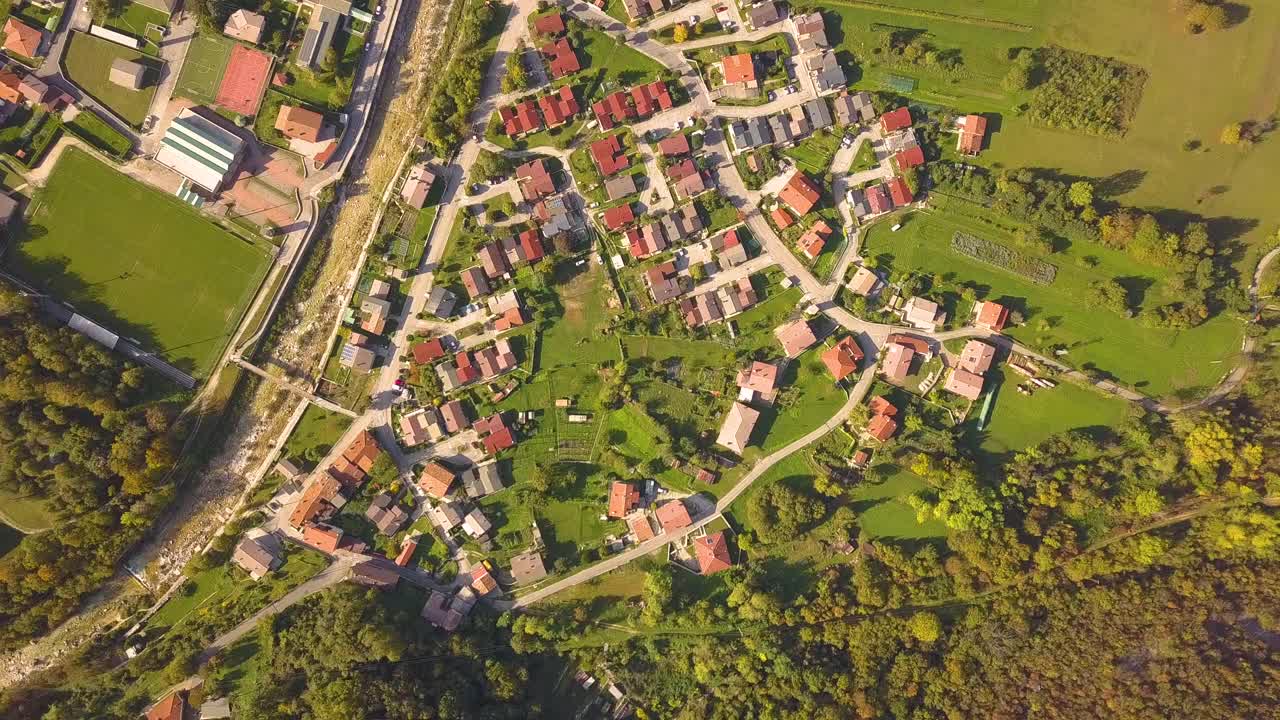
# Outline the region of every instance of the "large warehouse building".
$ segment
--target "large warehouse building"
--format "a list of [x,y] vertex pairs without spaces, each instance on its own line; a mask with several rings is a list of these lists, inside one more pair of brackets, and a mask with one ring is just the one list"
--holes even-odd
[[163,137],[160,150],[155,157],[156,161],[174,170],[205,190],[216,193],[234,173],[244,147],[244,140],[213,122],[195,113],[189,108],[179,113],[170,124]]

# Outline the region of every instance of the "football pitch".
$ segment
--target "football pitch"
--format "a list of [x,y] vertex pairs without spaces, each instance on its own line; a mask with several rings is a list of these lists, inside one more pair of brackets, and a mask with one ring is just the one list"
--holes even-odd
[[58,162],[45,190],[34,198],[25,239],[20,232],[8,264],[16,274],[125,337],[131,337],[195,377],[206,376],[244,312],[267,267],[270,257],[265,249],[227,233],[173,197],[147,187],[76,149],[68,149]]
[[201,34],[193,39],[182,67],[176,86],[177,94],[202,102],[211,103],[215,100],[235,42],[225,37],[207,34]]

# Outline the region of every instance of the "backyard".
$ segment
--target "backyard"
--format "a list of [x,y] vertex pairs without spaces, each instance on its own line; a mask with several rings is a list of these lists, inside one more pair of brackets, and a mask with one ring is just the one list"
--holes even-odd
[[44,191],[34,199],[29,228],[16,244],[8,264],[14,272],[125,336],[130,336],[195,376],[206,374],[228,340],[262,278],[268,263],[267,250],[222,230],[176,199],[147,187],[76,149],[67,149],[54,170]]
[[312,465],[318,462],[342,436],[351,422],[347,416],[326,410],[309,403],[300,420],[286,442],[284,448],[286,457],[295,461],[302,459],[305,465]]

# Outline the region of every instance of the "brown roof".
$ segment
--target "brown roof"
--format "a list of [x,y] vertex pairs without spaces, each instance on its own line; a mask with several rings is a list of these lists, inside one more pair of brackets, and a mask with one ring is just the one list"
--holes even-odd
[[281,105],[274,128],[287,137],[298,139],[308,142],[318,142],[324,119],[322,114],[305,108],[289,105]]
[[5,50],[20,56],[34,59],[38,54],[43,37],[43,31],[19,21],[13,17],[9,17],[3,29],[5,37],[3,46]]
[[427,494],[437,499],[442,498],[446,495],[455,479],[455,473],[440,463],[434,460],[427,463],[419,477],[418,484]]
[[723,531],[694,540],[694,551],[701,575],[707,575],[729,569],[732,565],[727,540]]
[[440,409],[442,418],[444,419],[446,430],[450,433],[456,433],[463,429],[467,428],[470,424],[464,408],[460,400],[453,400],[442,405]]
[[620,482],[613,482],[610,487],[607,514],[611,518],[622,518],[638,505],[640,500],[640,493],[638,488],[630,483]]
[[802,216],[808,213],[817,203],[820,197],[820,193],[816,185],[801,170],[796,170],[779,194],[779,199],[794,211],[797,215]]
[[864,355],[853,336],[847,336],[821,354],[821,359],[836,380],[840,380],[857,371],[858,362],[862,360]]
[[740,371],[737,377],[737,386],[757,392],[766,393],[772,392],[776,388],[777,374],[777,366],[755,360],[750,366]]
[[802,319],[774,329],[775,335],[782,346],[787,357],[796,358],[817,341],[808,322]]
[[662,527],[664,534],[677,531],[692,524],[692,520],[684,503],[680,500],[673,500],[659,507],[656,512],[657,518]]
[[690,146],[687,135],[682,134],[670,136],[659,141],[657,145],[659,152],[665,156],[672,156],[686,154],[690,152]]
[[995,348],[991,345],[975,339],[967,342],[961,353],[959,361],[959,367],[976,374],[981,375],[991,368],[995,355]]
[[381,452],[379,445],[373,435],[367,431],[360,434],[347,448],[343,453],[342,457],[358,467],[366,474],[370,471]]
[[1008,320],[1008,309],[996,302],[983,301],[978,304],[975,323],[994,332],[1001,332]]
[[954,368],[948,377],[944,389],[973,401],[978,399],[981,394],[983,386],[983,377],[962,368]]

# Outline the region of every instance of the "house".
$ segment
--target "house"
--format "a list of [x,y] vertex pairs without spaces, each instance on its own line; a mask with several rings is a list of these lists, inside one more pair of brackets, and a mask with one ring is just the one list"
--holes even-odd
[[500,475],[497,461],[489,461],[468,467],[461,475],[461,479],[464,491],[473,500],[490,495],[504,488]]
[[445,355],[445,351],[441,337],[437,337],[429,340],[422,340],[415,343],[411,346],[412,357],[415,364],[426,364],[437,360]]
[[145,716],[146,720],[183,720],[186,710],[186,700],[180,691],[174,691],[149,708]]
[[758,297],[750,277],[742,277],[735,283],[720,286],[716,291],[717,298],[720,302],[725,318],[734,317],[758,302]]
[[774,145],[785,146],[793,145],[796,138],[796,133],[786,114],[780,113],[775,115],[769,116],[768,121],[769,130],[774,140]]
[[752,27],[756,29],[762,28],[781,21],[782,15],[779,5],[771,0],[767,0],[747,8],[747,17]]
[[960,154],[975,156],[979,154],[982,148],[986,133],[987,123],[985,116],[970,114],[957,119],[956,124],[959,131],[957,142],[957,150]]
[[[466,600],[459,601],[457,597],[451,599],[440,590],[433,590],[421,612],[421,617],[431,624],[448,632],[453,632],[460,626],[471,606]],[[471,593],[470,588],[463,588],[466,592]],[[463,594],[459,591],[459,598]]]
[[232,562],[246,571],[255,582],[277,568],[282,564],[282,549],[276,536],[255,528],[247,532],[233,550]]
[[224,697],[203,702],[200,706],[198,716],[200,720],[229,720],[232,718],[229,698]]
[[484,563],[476,565],[472,571],[469,585],[478,595],[482,597],[498,590],[499,586],[496,580],[492,575]]
[[428,495],[436,499],[442,499],[447,495],[455,479],[454,472],[437,460],[430,460],[424,467],[417,482],[418,486]]
[[442,534],[446,535],[462,524],[462,516],[456,503],[446,502],[428,508],[427,513],[432,521],[439,529]]
[[142,88],[147,71],[147,67],[138,62],[118,57],[112,61],[107,80],[113,84],[131,90],[137,90]]
[[818,10],[792,18],[796,29],[797,43],[802,53],[828,47],[829,43],[825,34],[825,23],[822,15]]
[[[760,416],[760,412],[740,402],[734,402],[717,436],[716,444],[729,449],[741,456],[749,443],[751,434]],[[662,521],[662,514],[660,509],[658,518]]]
[[674,186],[674,192],[677,198],[683,200],[695,197],[710,189],[707,184],[705,176],[699,170],[682,178],[677,181]]
[[975,304],[975,325],[993,332],[1001,332],[1007,323],[1009,312],[1003,305],[988,301],[981,301]]
[[44,34],[42,30],[20,21],[13,16],[9,16],[3,28],[4,38],[3,50],[19,57],[33,59],[39,56]]
[[308,523],[330,512],[346,502],[340,493],[341,485],[340,480],[327,473],[318,476],[304,491],[300,499],[296,502],[289,521],[290,525],[298,530]]
[[907,302],[903,310],[903,320],[908,324],[921,330],[934,331],[938,325],[945,320],[945,314],[941,312],[937,303],[917,295]]
[[783,207],[779,205],[770,212],[770,217],[779,231],[783,230],[795,223],[795,218]]
[[749,52],[726,56],[722,59],[721,66],[724,84],[727,89],[732,89],[743,94],[757,94],[760,88],[753,57]]
[[715,254],[716,260],[720,268],[724,270],[743,264],[749,259],[747,248],[742,242],[737,229],[733,229],[711,239],[709,244],[711,249]]
[[534,99],[530,98],[511,106],[506,106],[499,109],[499,118],[506,135],[513,138],[522,136],[542,129],[543,121],[537,110],[537,104]]
[[541,230],[545,238],[552,238],[558,235],[570,233],[579,225],[574,216],[571,212],[563,197],[550,197],[536,203],[533,209],[533,214],[541,224]]
[[750,402],[758,394],[770,402],[776,394],[778,367],[772,364],[759,361],[753,361],[750,366],[739,371],[735,381],[740,390],[738,399],[744,402]]
[[560,11],[557,10],[535,18],[533,22],[533,29],[538,35],[557,36],[567,31],[563,16]]
[[530,201],[537,200],[554,194],[556,190],[555,182],[543,159],[537,159],[519,166],[516,170],[516,177],[523,199]]
[[976,401],[981,394],[983,387],[983,376],[958,367],[952,370],[943,386],[945,390],[961,396],[971,401]]
[[612,93],[592,105],[592,110],[600,126],[600,131],[607,131],[636,117],[636,112],[630,101],[630,96],[625,92],[620,90]]
[[904,179],[900,176],[895,176],[886,183],[890,197],[895,207],[902,207],[913,201],[913,194]]
[[769,123],[764,117],[754,116],[743,121],[737,121],[729,125],[729,134],[737,151],[759,147],[773,143],[772,133],[769,128]]
[[673,261],[668,261],[647,269],[644,274],[645,282],[655,302],[662,303],[672,300],[685,292],[686,288],[681,282],[681,278]]
[[654,81],[633,87],[630,92],[636,111],[637,116],[645,119],[656,112],[668,110],[674,107],[674,102],[664,81]]
[[297,65],[312,70],[316,70],[333,42],[334,37],[347,16],[359,19],[367,23],[373,23],[373,16],[363,9],[353,8],[351,0],[308,0],[301,4],[310,8],[310,15],[300,48],[294,61]]
[[653,527],[646,513],[636,513],[627,519],[627,525],[636,543],[640,544],[655,537]]
[[450,434],[456,433],[471,426],[461,401],[457,400],[453,400],[444,404],[440,408],[440,414],[445,425],[446,431]]
[[[827,94],[843,89],[847,86],[847,78],[834,52],[827,50],[811,52],[804,57],[804,66],[814,81],[815,88],[819,94]],[[825,125],[820,125],[814,120],[815,130],[831,124],[830,115]],[[825,102],[822,107],[825,111]]]
[[847,285],[848,289],[853,293],[865,297],[869,297],[875,294],[883,284],[879,275],[874,271],[866,267],[859,267],[850,281]]
[[351,568],[349,579],[357,584],[377,589],[381,591],[392,591],[398,586],[400,579],[397,564],[384,558],[376,557],[356,564]]
[[284,480],[288,483],[297,482],[305,478],[306,474],[295,464],[288,459],[281,459],[274,467],[275,472],[279,473]]
[[674,181],[678,181],[694,175],[699,175],[700,171],[695,161],[691,158],[685,158],[677,162],[668,165],[666,172],[668,178]]
[[488,278],[497,278],[511,271],[499,242],[490,242],[480,247],[477,251],[477,256]]
[[804,111],[808,118],[812,129],[816,131],[831,127],[834,123],[829,107],[826,100],[822,98],[816,98],[803,104]]
[[630,161],[624,152],[620,135],[615,134],[591,143],[589,147],[589,152],[597,169],[601,175],[605,177],[615,174],[630,167]]
[[976,339],[971,339],[965,345],[959,357],[959,367],[977,375],[982,375],[991,368],[995,358],[995,347]]
[[857,371],[858,363],[864,358],[864,354],[853,336],[846,336],[833,346],[822,353],[820,359],[831,373],[834,379],[838,382]]
[[516,444],[513,432],[506,424],[500,412],[478,421],[473,425],[482,439],[482,444],[487,454],[494,455],[501,451],[512,447]]
[[911,347],[897,343],[890,342],[886,345],[883,364],[881,370],[888,379],[895,382],[902,382],[908,374],[915,352]]
[[912,126],[912,118],[908,107],[900,107],[896,109],[885,113],[881,117],[881,125],[882,133],[886,135]]
[[484,536],[493,528],[491,523],[479,508],[474,508],[464,517],[462,525],[464,532],[474,538],[479,538]]
[[672,245],[690,240],[704,228],[696,205],[691,203],[682,206],[666,215],[661,219],[663,230],[668,240]]
[[402,443],[407,447],[414,447],[428,441],[437,441],[443,437],[438,415],[435,409],[419,409],[401,416],[399,422]]
[[155,161],[172,169],[192,182],[212,193],[217,193],[228,179],[233,176],[245,146],[245,140],[238,135],[222,127],[218,123],[195,112],[190,108],[184,108],[170,123],[161,141],[160,149],[154,157]]
[[817,220],[808,231],[798,239],[797,244],[803,254],[810,260],[816,259],[823,249],[825,244],[834,231],[825,220]]
[[401,197],[404,202],[411,207],[420,210],[425,206],[427,198],[436,180],[436,175],[423,161],[412,166],[401,189]]
[[694,328],[723,319],[723,310],[717,296],[714,292],[706,292],[691,298],[684,298],[679,303],[679,310],[688,327]]
[[555,93],[542,96],[538,100],[538,106],[548,128],[558,127],[568,122],[581,110],[571,85],[564,85]]
[[384,491],[376,496],[370,504],[365,513],[366,518],[372,522],[381,534],[390,536],[395,534],[409,518],[408,514],[396,501],[394,497]]
[[407,567],[414,556],[418,545],[417,536],[411,536],[405,538],[402,543],[401,548],[394,561],[397,566],[402,567]]
[[623,174],[607,179],[604,184],[607,197],[611,201],[620,199],[638,192],[635,174]]
[[785,114],[788,125],[788,131],[793,138],[799,139],[808,135],[813,129],[810,123],[807,115],[801,105],[796,105],[789,109]]
[[687,135],[683,134],[676,134],[664,138],[657,143],[657,149],[664,157],[673,157],[687,154],[691,152],[691,147]]
[[575,51],[570,42],[568,37],[562,37],[557,40],[542,46],[540,51],[546,60],[545,66],[553,79],[563,78],[580,70],[581,66]]
[[509,340],[505,339],[499,339],[493,344],[480,349],[474,352],[475,363],[478,367],[481,377],[486,380],[490,380],[515,368],[517,361]]
[[630,483],[615,481],[610,486],[607,510],[606,514],[610,518],[622,518],[640,505],[640,492],[637,486]]
[[7,226],[18,212],[19,207],[18,202],[15,198],[10,195],[0,192],[0,228]]
[[912,144],[896,153],[893,157],[894,162],[900,171],[904,171],[913,167],[923,165],[925,161],[923,150],[918,144]]
[[267,24],[265,16],[242,8],[235,11],[229,16],[224,26],[224,34],[235,39],[254,45],[260,42]]
[[797,168],[793,172],[790,178],[779,193],[778,198],[784,203],[798,216],[802,217],[810,211],[817,203],[820,197],[820,191],[813,181],[803,172]]
[[887,415],[876,414],[871,417],[866,428],[867,435],[880,442],[884,442],[891,438],[896,431],[897,427],[897,422]]
[[545,578],[547,574],[540,554],[536,551],[530,551],[511,558],[511,574],[516,585],[525,585]]
[[657,508],[656,515],[664,533],[670,533],[678,531],[692,524],[692,520],[686,507],[682,501],[677,499],[668,502]]
[[656,220],[648,223],[641,227],[628,229],[624,236],[626,240],[629,254],[636,259],[643,259],[664,250],[668,245],[662,224]]
[[875,111],[870,93],[863,91],[845,94],[836,99],[836,112],[837,118],[841,124],[852,124],[858,122],[871,122],[875,116]]
[[[353,332],[351,336],[354,340],[345,342],[340,352],[339,361],[341,365],[357,372],[367,373],[372,371],[377,356],[373,351],[361,344],[366,336]],[[359,338],[361,342],[356,342],[355,338]]]
[[344,535],[343,529],[322,523],[307,525],[303,531],[303,541],[325,553],[335,553]]
[[726,534],[722,531],[713,534],[698,538],[693,541],[694,556],[698,565],[700,574],[707,575],[726,570],[732,567],[732,561],[730,557]]
[[817,342],[811,327],[805,319],[799,319],[775,329],[774,334],[782,346],[785,354],[788,358],[795,358]]
[[911,348],[916,354],[926,358],[931,358],[933,354],[929,341],[921,337],[900,333],[891,333],[886,340],[889,343],[896,343]]
[[390,303],[385,297],[367,296],[361,300],[360,311],[365,316],[360,327],[371,335],[380,335],[385,331],[386,322],[389,317],[391,308]]
[[456,303],[457,299],[453,293],[442,286],[436,285],[431,288],[424,300],[424,311],[439,318],[445,318],[451,315]]
[[874,216],[887,212],[893,208],[886,186],[882,183],[877,185],[872,186],[866,189],[866,200],[868,208],[868,216]]

